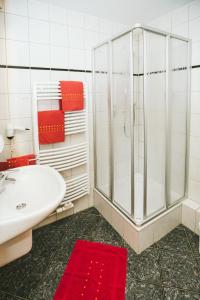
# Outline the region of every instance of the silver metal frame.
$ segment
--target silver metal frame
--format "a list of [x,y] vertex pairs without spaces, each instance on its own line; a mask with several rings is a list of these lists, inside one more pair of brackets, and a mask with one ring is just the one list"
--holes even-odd
[[[96,106],[96,100],[95,93],[93,93],[93,112],[94,116],[93,121],[93,136],[94,156],[94,166],[95,170],[94,175],[94,184],[97,190],[105,197],[109,200],[111,201],[112,197],[112,192],[110,187],[109,191],[110,189],[110,197],[103,192],[100,188],[97,188],[97,171],[96,173],[97,168],[97,164],[96,145],[96,109],[95,104]],[[92,88],[94,92],[95,82],[95,53],[96,52],[92,51]],[[111,97],[110,94],[110,83],[108,79],[108,108],[109,120],[110,120],[110,114],[110,110],[112,106],[110,102]],[[106,42],[101,45],[101,46],[106,45],[108,46],[108,58],[107,56],[108,64],[107,63],[109,69],[109,55],[110,55],[109,51],[110,47],[109,42]],[[109,158],[110,156],[110,162],[112,161],[111,158],[112,153],[111,146],[110,144],[110,151]],[[109,123],[109,124],[110,138],[111,136],[111,120]],[[112,174],[111,169],[112,171],[112,165],[110,168],[110,178],[112,178]],[[110,77],[110,70],[108,70],[108,78]],[[111,138],[110,139],[110,143],[111,143]],[[96,50],[98,48],[97,46]]]
[[143,197],[143,219],[145,219],[147,214],[147,172],[147,113],[146,94],[146,73],[147,75],[146,66],[146,42],[145,31],[143,31],[143,69],[144,73],[143,80],[143,113],[144,121],[143,119],[144,125],[144,163],[143,176],[144,180]]
[[133,49],[133,31],[131,31],[130,36],[130,80],[130,96],[132,101],[131,102],[131,108],[130,106],[131,112],[131,121],[130,119],[131,133],[131,214],[134,220],[134,209],[135,195],[134,193],[135,189],[135,185],[134,166],[134,160],[135,155],[134,142],[134,121],[135,115],[134,96],[134,81],[133,77],[134,71]]
[[170,82],[170,54],[171,46],[170,35],[166,36],[166,97],[165,102],[166,100],[165,107],[165,203],[166,209],[169,205],[169,197],[168,193],[169,189],[169,181],[168,183],[169,169],[170,164],[169,161],[169,151],[170,147],[169,142],[169,124],[171,124],[170,120],[169,119],[169,103],[171,87]]
[[[96,175],[97,171],[96,156],[96,114],[94,117],[94,143],[95,175],[95,190],[99,191],[102,195],[112,202],[117,208],[131,220],[138,225],[144,224],[170,207],[178,203],[187,196],[188,190],[188,164],[189,142],[190,116],[190,82],[191,44],[191,40],[178,35],[173,34],[147,26],[136,24],[134,27],[102,43],[93,48],[93,86],[94,84],[94,75],[95,68],[94,53],[96,49],[106,44],[108,45],[109,51],[108,60],[109,58],[108,81],[108,104],[110,108],[109,114],[110,116],[109,126],[110,134],[110,161],[111,165],[110,172],[111,189],[110,187],[111,198],[97,187],[97,180]],[[152,33],[159,34],[166,37],[166,105],[165,122],[166,126],[165,155],[165,202],[163,208],[152,214],[147,216],[147,133],[147,121],[145,90],[146,78],[145,74],[147,74],[146,70],[145,53],[145,46],[146,40],[145,35],[147,31]],[[114,156],[112,155],[113,147],[113,88],[112,79],[112,42],[129,33],[130,33],[131,61],[130,71],[132,72],[130,76],[131,90],[131,215],[119,205],[117,205],[113,198],[114,184]],[[168,154],[169,147],[168,126],[169,118],[168,106],[170,95],[170,50],[171,38],[175,38],[184,41],[188,43],[188,63],[187,67],[188,73],[188,99],[187,122],[187,132],[186,137],[187,141],[185,162],[185,195],[170,206],[168,194],[169,188],[168,176],[169,170],[169,159]],[[134,73],[133,57],[133,53],[132,49],[133,45],[133,31],[139,28],[143,30],[144,54],[143,62],[144,66],[144,76],[143,78],[144,82],[143,87],[144,91],[143,95],[144,107],[143,111],[144,113],[144,187],[143,214],[143,218],[142,222],[135,220],[134,215],[134,161],[134,123],[133,121],[135,113],[134,100],[134,82],[132,74]],[[95,103],[95,95],[93,95],[94,101]],[[95,115],[95,108],[94,113]]]

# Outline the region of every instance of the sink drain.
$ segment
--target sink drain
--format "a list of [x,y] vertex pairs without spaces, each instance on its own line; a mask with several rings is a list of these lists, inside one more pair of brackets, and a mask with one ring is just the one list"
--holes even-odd
[[26,207],[26,203],[21,203],[17,205],[16,208],[17,209],[21,209]]

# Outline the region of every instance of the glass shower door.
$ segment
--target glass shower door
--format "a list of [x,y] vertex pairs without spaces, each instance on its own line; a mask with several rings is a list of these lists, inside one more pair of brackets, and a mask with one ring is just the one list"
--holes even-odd
[[174,38],[170,38],[170,65],[169,69],[170,75],[170,80],[169,85],[170,89],[168,107],[169,114],[168,119],[168,129],[169,133],[168,142],[168,190],[168,205],[174,204],[178,200],[185,196],[186,182],[186,160],[187,138],[187,119],[188,97],[188,42]]
[[102,192],[106,197],[111,198],[111,178],[110,174],[111,170],[110,149],[110,111],[109,90],[108,86],[109,80],[109,67],[108,63],[109,51],[109,46],[107,42],[105,44],[95,49],[94,54],[94,95],[95,99],[94,103],[95,115],[95,160],[96,168],[95,184],[98,190]]
[[146,202],[144,200],[144,217],[148,217],[157,213],[166,207],[165,198],[166,170],[166,93],[166,36],[148,31],[144,31],[144,93],[145,135],[145,141],[144,148],[145,152],[144,159],[144,168],[145,176],[144,187]]
[[128,33],[112,41],[112,110],[113,126],[112,130],[113,136],[113,142],[112,146],[113,152],[113,202],[131,216],[131,164],[132,160],[131,151],[131,142],[132,128],[133,126],[131,117],[132,115],[132,82],[133,78],[132,69],[132,56],[131,49],[132,33]]

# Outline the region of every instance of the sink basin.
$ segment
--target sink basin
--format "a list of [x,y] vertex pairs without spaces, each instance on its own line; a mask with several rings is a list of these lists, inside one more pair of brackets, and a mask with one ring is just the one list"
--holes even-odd
[[8,177],[16,179],[13,181],[6,180],[5,187],[0,194],[0,245],[27,231],[40,222],[51,213],[52,213],[63,199],[66,189],[63,177],[56,171],[54,169],[47,166],[40,166],[37,165],[33,166],[29,166],[17,168],[10,172]]

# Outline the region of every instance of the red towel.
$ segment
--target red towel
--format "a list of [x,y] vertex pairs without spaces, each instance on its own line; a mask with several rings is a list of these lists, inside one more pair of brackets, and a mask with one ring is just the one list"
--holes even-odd
[[29,155],[20,156],[8,159],[7,160],[8,168],[14,168],[24,166],[31,165],[35,165],[36,163],[36,158],[35,154],[27,154]]
[[60,81],[61,93],[62,97],[61,104],[61,109],[64,111],[84,110],[84,98],[83,83],[78,81]]
[[0,171],[4,171],[8,169],[9,168],[8,163],[9,162],[0,162]]
[[62,142],[65,140],[64,131],[64,112],[59,110],[56,110],[52,111],[44,111],[38,112],[38,123],[39,139],[39,143],[42,144],[46,144],[53,143]]
[[82,240],[78,240],[75,245],[63,275],[58,286],[53,299],[56,300],[76,300],[80,299],[85,300],[125,300],[126,273],[127,249],[104,244],[102,243],[91,242]]

